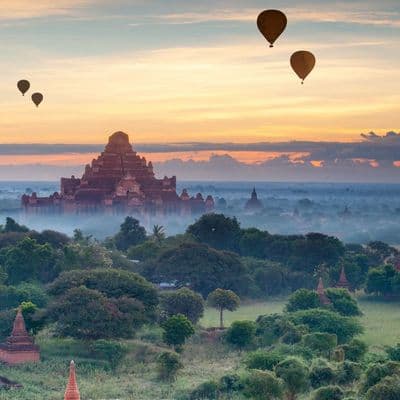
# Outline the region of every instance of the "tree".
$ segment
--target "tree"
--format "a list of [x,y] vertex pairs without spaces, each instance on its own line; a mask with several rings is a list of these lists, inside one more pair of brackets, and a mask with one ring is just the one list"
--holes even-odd
[[163,226],[158,225],[154,225],[153,228],[152,235],[152,239],[160,246],[165,239],[165,230]]
[[370,364],[365,372],[365,376],[363,380],[363,385],[361,391],[365,393],[369,391],[369,389],[373,387],[383,380],[384,378],[388,377],[392,377],[399,381],[400,379],[400,362],[389,361],[384,363],[379,363]]
[[238,221],[234,218],[227,217],[222,214],[206,214],[193,224],[189,226],[186,232],[192,235],[199,242],[207,244],[212,247],[217,249],[234,251],[238,251],[240,237],[242,233]]
[[187,288],[182,288],[175,291],[163,293],[160,298],[160,303],[161,309],[165,316],[169,317],[173,315],[180,314],[185,315],[194,325],[198,322],[203,315],[204,311],[204,301],[201,295]]
[[335,386],[331,385],[332,386],[328,386],[322,387],[315,391],[313,396],[313,400],[342,400],[344,397],[344,392],[339,386]]
[[386,348],[386,351],[390,360],[400,362],[400,343],[397,343],[396,346]]
[[115,338],[128,338],[132,337],[136,329],[140,327],[147,320],[143,304],[138,301],[128,297],[114,298],[108,298],[102,293],[97,290],[88,289],[84,286],[70,288],[65,294],[55,299],[50,305],[48,311],[49,318],[56,323],[57,331],[63,336],[86,340],[108,339]]
[[179,350],[185,343],[188,338],[193,335],[195,331],[193,325],[186,316],[179,314],[171,317],[164,322],[162,326],[163,330],[163,339],[165,343],[169,345],[174,347]]
[[310,310],[304,310],[291,313],[289,317],[291,321],[297,325],[302,324],[306,325],[310,332],[318,332],[336,334],[338,339],[338,343],[345,343],[350,341],[355,336],[363,332],[363,328],[359,321],[354,318],[342,316],[335,312],[323,309],[312,309]]
[[191,243],[183,243],[177,247],[170,248],[162,252],[155,261],[150,261],[142,267],[142,274],[149,279],[155,282],[173,282],[179,287],[188,286],[195,291],[200,293],[205,297],[212,291],[217,288],[229,289],[239,292],[247,289],[248,278],[245,269],[240,259],[236,254],[213,249],[203,244]]
[[208,295],[207,301],[208,305],[219,310],[220,314],[220,328],[223,329],[224,327],[223,314],[224,310],[235,311],[240,305],[240,299],[232,290],[217,289],[212,292]]
[[331,351],[337,346],[337,338],[336,334],[324,333],[318,332],[314,332],[316,333],[307,334],[303,336],[302,341],[304,345],[309,348],[318,353],[328,356]]
[[396,285],[392,285],[396,282],[396,277],[400,277],[400,273],[391,265],[386,265],[376,268],[370,269],[367,276],[366,291],[373,294],[380,295],[391,295],[400,293],[400,286]]
[[314,359],[310,369],[310,382],[313,388],[316,388],[332,384],[336,379],[336,372],[334,368],[324,359]]
[[282,361],[283,356],[276,351],[264,350],[260,349],[253,352],[248,353],[244,361],[245,366],[250,369],[265,370],[273,371],[275,366]]
[[183,368],[183,365],[179,358],[178,354],[171,352],[163,352],[158,356],[157,361],[157,365],[158,375],[160,380],[169,381],[174,381],[179,370]]
[[287,400],[295,400],[298,394],[304,392],[308,388],[309,380],[309,371],[307,366],[299,359],[290,357],[276,365],[275,370],[276,375],[284,381],[286,390]]
[[326,289],[326,295],[331,302],[332,308],[340,314],[346,316],[358,316],[363,315],[359,307],[357,302],[350,294],[347,289],[331,288]]
[[130,246],[134,246],[143,242],[146,240],[146,233],[145,228],[141,226],[139,221],[132,217],[126,217],[124,222],[120,225],[120,230],[114,238],[115,245],[118,250],[126,251]]
[[355,362],[361,362],[364,358],[368,350],[368,345],[360,339],[354,338],[347,344],[342,345],[341,347],[344,351],[346,359]]
[[49,286],[48,291],[50,295],[56,296],[60,296],[64,294],[70,289],[82,286],[99,292],[110,298],[114,298],[127,297],[135,299],[139,301],[144,305],[147,315],[153,314],[158,303],[158,296],[155,287],[139,275],[128,271],[113,269],[109,269],[79,270],[64,272]]
[[242,349],[250,345],[253,341],[255,337],[256,327],[255,323],[252,321],[234,321],[227,331],[226,334],[226,341],[230,344],[240,349]]
[[24,233],[25,232],[29,232],[29,228],[28,228],[25,226],[18,224],[13,218],[9,217],[6,218],[6,223],[3,229],[5,233],[6,232],[20,232]]
[[377,384],[368,390],[366,397],[367,400],[400,400],[400,377],[398,376],[396,377],[387,377],[382,380]]
[[279,378],[278,380],[273,373],[265,371],[253,371],[252,373],[245,377],[243,381],[244,385],[244,393],[246,397],[257,400],[277,400],[282,399],[283,391],[283,383]]
[[256,228],[251,228],[243,230],[240,238],[239,245],[240,254],[246,257],[265,258],[266,254],[266,240],[269,235],[268,232],[262,231]]
[[290,296],[287,303],[285,308],[287,312],[292,312],[296,311],[301,310],[313,309],[321,307],[321,303],[318,295],[315,291],[307,289],[299,289]]

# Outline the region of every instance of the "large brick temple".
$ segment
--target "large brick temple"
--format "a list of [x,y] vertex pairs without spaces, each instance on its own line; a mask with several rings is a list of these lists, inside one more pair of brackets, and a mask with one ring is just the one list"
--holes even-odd
[[141,157],[133,150],[127,134],[122,132],[116,132],[109,137],[109,141],[104,150],[91,164],[86,165],[85,170],[81,178],[72,177],[68,178],[61,178],[61,190],[48,197],[38,197],[36,193],[22,195],[22,205],[27,212],[34,213],[93,213],[106,211],[112,213],[135,213],[168,214],[176,213],[183,214],[199,214],[214,210],[214,199],[209,195],[205,200],[200,192],[195,196],[190,196],[185,189],[179,197],[176,191],[176,177],[157,179],[154,173],[152,163]]

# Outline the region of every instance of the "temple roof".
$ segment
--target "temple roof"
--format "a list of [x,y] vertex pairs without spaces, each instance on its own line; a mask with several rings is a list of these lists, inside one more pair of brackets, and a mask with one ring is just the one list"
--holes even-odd
[[13,328],[11,335],[13,337],[26,337],[28,336],[28,332],[27,332],[25,323],[21,308],[19,308],[16,317],[14,321]]
[[80,394],[76,379],[76,376],[75,365],[74,361],[71,361],[70,365],[69,378],[66,388],[65,394],[64,396],[64,400],[80,400]]

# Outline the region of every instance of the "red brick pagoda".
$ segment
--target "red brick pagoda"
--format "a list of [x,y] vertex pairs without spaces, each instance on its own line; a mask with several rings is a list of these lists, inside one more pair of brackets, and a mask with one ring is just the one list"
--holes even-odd
[[66,388],[64,398],[64,400],[80,400],[80,394],[79,389],[77,383],[76,376],[75,365],[74,361],[71,361],[70,366],[69,379]]
[[214,210],[214,201],[210,195],[205,201],[200,193],[191,198],[185,190],[180,197],[176,191],[176,177],[157,179],[154,173],[152,163],[141,157],[134,151],[129,141],[129,136],[122,132],[117,132],[109,137],[109,141],[104,150],[91,164],[86,165],[84,173],[81,178],[61,178],[61,190],[48,197],[38,197],[36,193],[22,195],[22,205],[26,211],[33,213],[46,213],[50,212],[69,213],[94,213],[100,211],[125,214],[132,213],[158,213],[162,214],[181,213],[192,213],[199,214]]
[[251,194],[251,198],[247,201],[245,206],[245,210],[249,212],[254,212],[259,211],[263,209],[263,204],[258,198],[258,196],[255,188],[253,188],[253,190]]
[[344,267],[342,267],[339,280],[336,285],[336,288],[341,288],[346,289],[350,291],[351,286],[346,276],[345,270]]
[[317,293],[319,297],[321,305],[327,305],[331,304],[331,303],[325,292],[325,290],[323,282],[322,277],[320,277],[317,289]]
[[38,362],[40,359],[39,347],[34,344],[33,338],[29,336],[25,326],[25,322],[21,310],[19,308],[15,319],[11,335],[4,344],[0,344],[0,361],[9,364],[18,364],[30,362]]

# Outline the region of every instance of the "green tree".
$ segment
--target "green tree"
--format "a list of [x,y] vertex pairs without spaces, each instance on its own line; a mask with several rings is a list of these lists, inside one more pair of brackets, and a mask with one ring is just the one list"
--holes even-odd
[[234,218],[227,217],[222,214],[206,214],[193,224],[189,226],[186,232],[192,235],[199,242],[207,244],[212,247],[217,249],[233,251],[237,251],[239,246],[239,241],[242,233],[238,221]]
[[179,350],[185,343],[187,339],[195,333],[194,327],[187,317],[183,315],[179,314],[171,317],[164,322],[162,326],[163,330],[163,339],[165,343],[169,345],[174,347]]
[[226,341],[230,344],[240,349],[242,349],[250,345],[254,341],[256,329],[256,324],[252,321],[234,321],[227,331],[226,334]]
[[344,397],[344,392],[339,386],[335,386],[331,385],[332,386],[328,386],[322,387],[315,391],[313,396],[313,400],[342,400]]
[[[384,265],[384,266],[377,268],[370,269],[367,276],[366,291],[373,294],[380,295],[389,295],[396,294],[393,286],[393,282],[397,275],[400,275],[392,265]],[[398,291],[400,294],[400,287]]]
[[178,354],[171,352],[163,352],[158,356],[157,361],[157,368],[159,379],[165,381],[175,381],[178,371],[183,368],[183,365],[179,358]]
[[252,257],[261,259],[266,257],[266,240],[269,236],[268,232],[262,231],[256,228],[249,228],[242,231],[241,237],[239,243],[239,250],[241,255],[247,257]]
[[309,382],[309,371],[307,366],[300,359],[289,357],[281,362],[275,367],[275,371],[276,375],[284,381],[286,390],[286,396],[288,400],[295,400],[298,394],[304,392],[308,388]]
[[158,225],[154,225],[153,227],[152,234],[151,238],[159,245],[161,245],[165,239],[166,235],[165,234],[165,230],[163,226]]
[[224,310],[235,311],[240,305],[240,299],[232,290],[217,289],[212,292],[208,295],[207,301],[208,305],[219,310],[220,316],[220,328],[223,329],[224,325],[223,314]]
[[289,297],[288,302],[285,307],[286,311],[291,312],[302,310],[313,309],[321,307],[321,303],[318,295],[315,291],[307,289],[300,289],[295,292]]
[[161,311],[168,317],[173,315],[180,314],[184,315],[194,324],[196,324],[204,314],[204,301],[201,295],[187,288],[181,288],[181,289],[174,291],[163,293],[160,297],[160,303]]
[[30,230],[26,226],[18,224],[13,218],[9,217],[6,218],[6,223],[3,229],[4,232],[20,232],[25,233],[23,232],[27,232]]
[[366,397],[367,400],[400,400],[400,377],[386,377],[377,384],[368,390]]
[[246,397],[257,400],[277,400],[282,399],[283,393],[283,382],[274,375],[273,373],[265,371],[253,371],[252,373],[245,377],[243,381],[244,387],[244,393]]
[[325,291],[327,296],[331,302],[333,309],[342,315],[347,316],[358,316],[363,315],[359,307],[357,302],[350,294],[346,289],[333,288],[329,288]]
[[126,251],[130,246],[134,246],[143,242],[146,240],[146,233],[145,228],[141,226],[139,221],[132,217],[126,217],[124,222],[120,225],[120,230],[114,238],[115,245],[118,250]]
[[395,346],[389,347],[386,348],[386,351],[390,360],[400,362],[400,343],[397,343]]
[[329,356],[329,354],[337,345],[337,338],[336,334],[324,333],[318,332],[313,333],[303,335],[302,341],[303,345],[322,355]]

